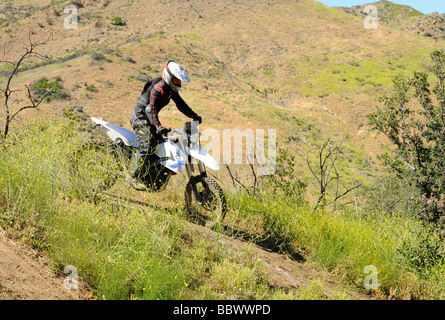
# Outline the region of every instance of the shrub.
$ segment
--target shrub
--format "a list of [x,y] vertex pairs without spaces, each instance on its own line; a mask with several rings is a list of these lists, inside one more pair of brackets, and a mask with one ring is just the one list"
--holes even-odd
[[267,190],[273,193],[278,193],[293,197],[298,200],[299,204],[305,202],[305,198],[308,182],[305,180],[298,178],[295,169],[295,156],[291,155],[290,152],[285,149],[280,149],[276,161],[276,170],[274,174],[267,176],[264,186],[270,190]]
[[103,53],[99,52],[96,52],[91,54],[91,58],[92,62],[99,62],[103,61],[112,62],[112,60],[107,58]]
[[134,64],[135,63],[137,62],[131,57],[128,56],[126,57],[125,58],[126,61]]
[[[428,74],[421,72],[414,72],[413,77],[407,79],[401,76],[393,78],[394,92],[393,96],[383,96],[380,100],[382,107],[377,107],[376,111],[368,115],[369,122],[374,129],[385,135],[396,148],[396,152],[386,153],[381,157],[385,165],[400,178],[415,186],[417,190],[416,199],[424,206],[423,217],[432,222],[437,222],[441,215],[445,215],[445,201],[444,197],[445,187],[445,159],[443,155],[445,151],[445,140],[444,136],[445,128],[445,50],[436,50],[431,53],[432,65],[428,68],[438,80],[432,92],[437,96],[432,96],[428,79]],[[416,110],[410,106],[411,90],[415,91],[414,95],[422,109]]]
[[87,91],[93,92],[97,92],[99,90],[93,85],[87,85],[86,88]]
[[48,78],[44,77],[41,78],[32,85],[32,88],[37,98],[41,98],[46,94],[45,100],[49,102],[54,99],[66,99],[69,95],[65,92],[63,90],[61,83],[61,78],[59,77],[52,81],[48,80]]
[[424,231],[420,232],[414,232],[408,237],[404,238],[402,243],[397,249],[399,253],[403,255],[407,260],[409,267],[418,272],[422,275],[424,270],[432,269],[438,265],[443,265],[445,262],[445,254],[443,246],[440,242],[439,237],[433,233],[435,232],[430,233]]
[[5,27],[7,27],[9,24],[9,20],[5,18],[0,18],[0,28]]
[[118,26],[122,26],[126,25],[126,22],[119,16],[115,17],[114,16],[111,20],[111,24],[114,25]]

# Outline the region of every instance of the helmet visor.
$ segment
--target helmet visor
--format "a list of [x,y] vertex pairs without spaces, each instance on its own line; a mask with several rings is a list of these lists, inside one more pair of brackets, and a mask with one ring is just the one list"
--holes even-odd
[[175,77],[172,77],[172,82],[175,86],[180,87],[181,87],[181,80]]

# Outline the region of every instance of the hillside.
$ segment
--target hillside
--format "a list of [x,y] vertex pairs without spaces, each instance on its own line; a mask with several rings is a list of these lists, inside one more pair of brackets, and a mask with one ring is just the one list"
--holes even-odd
[[[407,7],[392,6],[387,0],[374,3],[381,9],[382,23],[376,31],[363,28],[362,8],[331,8],[313,0],[254,1],[236,0],[209,1],[75,0],[26,0],[20,1],[0,0],[0,50],[8,60],[18,60],[29,37],[38,42],[52,35],[51,40],[39,48],[40,59],[27,60],[14,79],[12,104],[16,109],[28,98],[24,88],[45,78],[60,85],[60,95],[23,114],[13,124],[13,132],[29,119],[86,119],[96,116],[130,129],[129,118],[147,78],[158,77],[167,59],[174,59],[187,69],[191,82],[183,86],[182,96],[203,119],[202,129],[277,129],[278,148],[288,149],[295,158],[296,177],[308,181],[308,202],[312,205],[320,190],[306,163],[307,158],[315,164],[318,149],[328,138],[334,143],[343,142],[337,170],[342,179],[341,189],[361,181],[366,188],[372,186],[382,167],[378,159],[386,139],[369,131],[366,115],[374,110],[382,95],[391,91],[392,77],[398,75],[411,76],[414,70],[425,70],[431,50],[445,48],[440,27],[433,23],[424,32],[434,32],[434,39],[419,32],[419,19],[431,19]],[[64,127],[51,130],[43,126],[34,139],[26,135],[28,148],[14,149],[0,160],[0,186],[9,192],[0,193],[1,223],[21,232],[38,211],[46,212],[45,228],[37,223],[32,231],[26,229],[24,238],[46,249],[44,241],[52,242],[56,265],[74,260],[85,269],[86,279],[106,298],[223,298],[227,291],[236,294],[231,276],[236,277],[238,287],[245,282],[257,297],[292,297],[292,289],[311,287],[311,280],[320,278],[328,291],[344,289],[340,281],[357,287],[347,297],[363,299],[363,267],[378,262],[383,266],[384,291],[376,293],[376,297],[418,298],[420,290],[409,288],[417,278],[405,273],[404,265],[399,262],[401,247],[409,253],[411,230],[417,231],[418,225],[410,220],[388,222],[384,219],[362,221],[356,203],[363,204],[361,189],[347,199],[351,205],[344,215],[337,207],[326,215],[315,216],[292,197],[275,204],[272,193],[265,201],[237,193],[225,168],[215,174],[229,194],[230,211],[224,235],[209,233],[198,228],[194,231],[181,219],[182,189],[169,188],[164,200],[174,208],[156,207],[143,211],[132,203],[127,207],[108,200],[97,203],[72,199],[73,188],[65,179],[64,157],[53,159],[50,142],[55,141],[54,151],[69,155],[73,133]],[[186,118],[171,103],[160,115],[163,126],[180,127]],[[78,29],[65,29],[64,22],[69,13],[63,9],[71,3],[78,8],[79,20]],[[280,255],[285,249],[307,251],[310,263],[304,264]],[[231,165],[244,182],[251,178],[250,167]],[[274,244],[269,246],[250,246],[261,235]],[[161,201],[155,196],[137,194],[143,203]],[[12,68],[5,62],[0,67],[0,75],[6,75]],[[80,128],[77,134],[90,138],[96,135]],[[54,135],[65,130],[70,134],[59,139]],[[153,282],[158,291],[144,291]],[[17,168],[16,158],[29,165]],[[320,297],[330,297],[329,292],[321,292]]]
[[72,291],[65,289],[63,285],[64,277],[60,275],[56,276],[45,264],[48,260],[48,258],[35,251],[28,245],[9,239],[3,239],[3,236],[0,240],[0,264],[2,267],[0,271],[0,300],[83,300],[88,299],[91,295],[91,290],[84,282],[79,282],[78,291]]
[[[370,3],[370,5],[374,5],[377,8],[380,21],[383,25],[400,30],[438,40],[445,41],[445,14],[434,13],[430,14],[424,14],[408,6],[404,5],[396,4],[386,0]],[[364,11],[365,5],[349,7],[338,7],[347,13],[352,14],[363,19],[366,15]]]
[[[389,88],[391,77],[397,74],[410,75],[413,70],[421,68],[431,50],[443,44],[384,27],[374,30],[364,30],[362,19],[353,17],[337,9],[327,7],[313,0],[291,1],[257,1],[255,7],[244,1],[219,1],[215,3],[203,3],[197,1],[160,3],[152,1],[150,13],[143,9],[147,3],[142,1],[78,1],[79,27],[75,30],[65,30],[63,8],[70,2],[52,1],[1,2],[5,15],[11,22],[2,27],[2,43],[8,42],[8,59],[19,56],[28,35],[21,30],[30,30],[33,39],[43,39],[51,32],[54,38],[39,52],[51,60],[29,62],[28,69],[20,73],[15,83],[19,87],[33,82],[44,76],[52,79],[59,78],[69,98],[42,105],[38,113],[27,113],[31,116],[41,116],[43,112],[61,115],[65,108],[80,106],[86,114],[103,117],[112,122],[130,128],[128,119],[144,83],[140,80],[159,75],[166,60],[174,58],[185,66],[193,81],[183,88],[183,98],[205,119],[202,127],[215,129],[276,128],[281,141],[298,154],[314,154],[317,145],[329,137],[343,138],[346,157],[358,159],[344,164],[351,176],[366,176],[379,150],[379,141],[367,133],[365,116],[376,104],[379,96]],[[168,107],[161,115],[166,126],[180,126],[185,118],[173,107]],[[299,165],[300,175],[311,179],[303,155]],[[112,18],[118,16],[126,22],[124,26],[111,25]]]

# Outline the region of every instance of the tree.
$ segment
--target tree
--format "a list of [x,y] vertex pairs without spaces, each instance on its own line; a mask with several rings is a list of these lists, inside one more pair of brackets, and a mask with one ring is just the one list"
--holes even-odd
[[[415,199],[423,205],[422,216],[435,223],[445,212],[445,201],[443,194],[445,190],[445,78],[445,50],[435,50],[430,55],[432,63],[426,68],[436,77],[436,84],[431,92],[427,73],[415,71],[412,77],[406,78],[400,76],[393,78],[394,92],[392,96],[384,96],[379,100],[383,107],[377,107],[376,111],[368,115],[368,119],[372,128],[382,133],[387,137],[394,147],[393,151],[385,153],[382,157],[384,164],[394,172],[400,178],[404,178],[417,188],[418,192]],[[418,101],[417,107],[413,107],[411,95]]]
[[29,33],[27,45],[25,42],[25,51],[16,62],[5,59],[7,52],[7,44],[6,42],[3,48],[3,54],[0,60],[0,64],[7,64],[11,65],[11,71],[6,73],[5,77],[6,81],[3,88],[0,88],[0,91],[3,95],[3,109],[4,113],[3,124],[3,129],[0,128],[0,139],[6,139],[8,135],[12,121],[22,112],[27,109],[33,108],[37,108],[44,99],[51,91],[47,92],[37,100],[33,99],[31,91],[29,87],[25,85],[27,92],[27,96],[29,104],[21,107],[13,108],[10,105],[12,95],[20,90],[11,90],[12,79],[17,75],[22,64],[27,60],[31,58],[45,58],[35,51],[37,48],[47,43],[53,35],[49,35],[48,38],[41,42],[33,42]]
[[[307,156],[307,164],[311,172],[316,179],[320,188],[320,193],[316,202],[312,210],[313,213],[319,205],[323,207],[334,203],[341,198],[347,195],[348,193],[361,186],[361,183],[346,189],[343,193],[339,193],[340,177],[335,164],[338,158],[341,148],[341,143],[333,148],[329,146],[330,142],[330,139],[324,142],[318,153],[318,169],[313,169]],[[336,182],[336,189],[334,198],[331,202],[327,203],[327,195],[328,187],[331,182]]]

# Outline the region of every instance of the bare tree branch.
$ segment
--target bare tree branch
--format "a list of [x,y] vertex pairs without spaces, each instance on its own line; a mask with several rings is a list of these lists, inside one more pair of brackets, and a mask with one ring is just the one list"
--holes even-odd
[[28,86],[25,86],[27,90],[28,94],[28,98],[31,103],[31,105],[26,106],[22,107],[10,117],[10,121],[12,121],[18,114],[24,110],[32,108],[37,108],[41,103],[47,95],[51,93],[51,91],[46,92],[36,104],[32,98],[31,92]]
[[253,159],[247,159],[248,161],[249,167],[250,165],[252,175],[254,180],[252,185],[248,186],[243,183],[235,176],[232,173],[229,166],[226,163],[226,167],[232,180],[233,185],[236,186],[235,182],[245,189],[250,195],[255,195],[259,188],[262,182],[265,177],[265,175],[258,177],[257,173],[255,171],[255,163],[258,168],[258,161],[256,156],[254,152]]
[[321,183],[319,179],[318,178],[318,177],[313,170],[310,164],[309,159],[307,156],[306,161],[310,170],[314,176],[317,180],[318,183]]
[[7,41],[3,47],[3,54],[1,58],[0,59],[0,63],[8,63],[12,65],[13,65],[15,64],[11,61],[5,60],[4,59],[6,55],[6,50],[8,42]]
[[249,192],[249,190],[240,180],[233,176],[233,175],[227,163],[226,166],[226,167],[232,179],[232,181],[235,181],[241,186],[248,192]]
[[[339,192],[340,175],[339,175],[335,164],[338,159],[341,147],[343,141],[333,148],[326,149],[330,142],[329,138],[327,141],[323,143],[323,144],[318,152],[319,172],[315,173],[311,165],[308,156],[306,160],[309,168],[311,172],[316,179],[320,187],[320,193],[314,206],[313,205],[312,213],[321,204],[324,206],[334,203],[339,199],[360,186],[360,184],[348,189],[340,195]],[[333,180],[337,180],[336,187],[335,196],[333,201],[326,203],[326,194],[329,186]],[[335,174],[333,177],[331,173],[332,170]]]
[[52,37],[52,33],[44,40],[40,42],[33,42],[30,30],[28,33],[28,43],[25,43],[25,51],[15,63],[4,59],[6,58],[7,48],[7,41],[3,47],[3,53],[0,59],[0,63],[8,63],[13,66],[12,71],[6,77],[6,83],[4,88],[0,89],[4,97],[3,105],[5,114],[4,130],[0,132],[5,140],[9,132],[10,124],[18,114],[27,109],[33,108],[37,108],[43,100],[50,92],[48,92],[37,102],[33,100],[31,91],[27,85],[26,87],[30,104],[20,108],[11,115],[10,99],[12,94],[19,90],[11,90],[11,84],[12,80],[17,74],[23,62],[30,58],[44,58],[41,54],[37,53],[35,49],[47,43]]
[[359,188],[362,184],[361,182],[360,184],[359,184],[347,189],[346,191],[339,195],[335,197],[335,199],[331,202],[327,204],[327,205],[331,204],[335,202],[340,198],[344,196],[355,189]]

